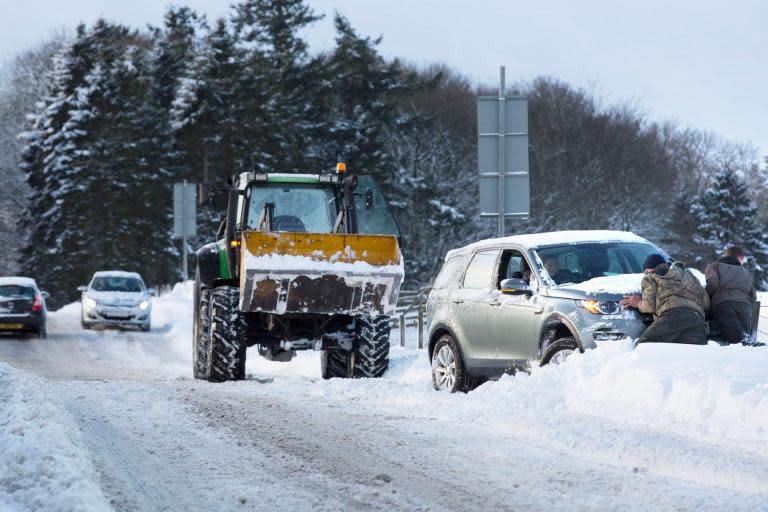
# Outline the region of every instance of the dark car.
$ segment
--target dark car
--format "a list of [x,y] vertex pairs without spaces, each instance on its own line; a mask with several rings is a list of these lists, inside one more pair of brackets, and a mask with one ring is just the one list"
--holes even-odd
[[43,339],[46,335],[46,315],[47,311],[45,301],[49,294],[44,291],[40,291],[37,285],[33,279],[24,277],[0,277],[0,333],[12,333],[33,332]]

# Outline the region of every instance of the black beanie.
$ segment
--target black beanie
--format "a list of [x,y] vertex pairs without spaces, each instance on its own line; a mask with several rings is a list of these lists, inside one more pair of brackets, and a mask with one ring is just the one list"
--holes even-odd
[[643,268],[644,270],[649,269],[655,269],[659,264],[666,263],[666,259],[661,255],[657,253],[655,253],[648,256],[645,261]]

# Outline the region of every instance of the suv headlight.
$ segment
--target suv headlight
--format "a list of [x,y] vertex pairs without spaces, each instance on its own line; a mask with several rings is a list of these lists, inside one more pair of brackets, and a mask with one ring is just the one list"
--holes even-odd
[[619,302],[613,301],[582,300],[581,300],[577,304],[591,313],[598,315],[609,315],[618,314],[620,310]]
[[86,296],[83,300],[84,304],[87,309],[92,309],[96,307],[98,302],[94,299]]
[[148,309],[150,304],[149,301],[145,300],[143,301],[141,301],[138,305],[139,309],[143,310],[147,310]]

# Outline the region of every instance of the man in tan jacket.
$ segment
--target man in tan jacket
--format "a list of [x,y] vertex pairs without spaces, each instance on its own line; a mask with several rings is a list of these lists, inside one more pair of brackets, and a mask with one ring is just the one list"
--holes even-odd
[[645,275],[641,284],[643,294],[626,297],[621,301],[621,306],[635,308],[644,313],[653,313],[654,321],[637,341],[638,344],[652,342],[696,344],[707,344],[705,317],[710,305],[709,297],[697,278],[685,269],[683,264],[679,262],[668,264],[660,254],[651,254],[644,263]]

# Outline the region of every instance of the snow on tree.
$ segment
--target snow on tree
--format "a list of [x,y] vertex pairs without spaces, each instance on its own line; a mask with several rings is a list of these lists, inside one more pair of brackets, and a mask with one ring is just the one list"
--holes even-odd
[[169,274],[169,252],[166,229],[158,229],[158,224],[169,222],[168,206],[170,193],[159,153],[162,147],[156,137],[160,114],[153,104],[146,73],[148,68],[146,51],[137,35],[124,27],[100,21],[91,28],[79,27],[75,41],[57,56],[51,92],[33,117],[33,129],[25,134],[24,168],[33,191],[32,202],[26,217],[30,236],[21,258],[22,269],[52,291],[55,304],[74,298],[77,286],[86,282],[95,269],[116,268],[141,271],[149,282],[164,282]]
[[29,123],[27,116],[49,89],[53,66],[53,56],[64,44],[63,35],[55,34],[48,40],[20,54],[0,67],[0,181],[3,185],[0,191],[0,275],[15,274],[18,270],[18,255],[24,238],[24,231],[20,229],[23,212],[28,205],[29,188],[26,183],[26,175],[18,168],[22,158],[21,152],[26,143],[18,137],[19,133],[27,131]]
[[706,261],[714,261],[720,256],[725,248],[731,245],[736,245],[743,248],[748,258],[748,266],[755,274],[757,287],[762,288],[768,287],[768,236],[758,221],[757,207],[751,199],[747,186],[737,173],[730,169],[724,169],[715,176],[712,183],[696,200],[691,207],[691,211],[697,223],[698,231],[694,238],[701,248]]

